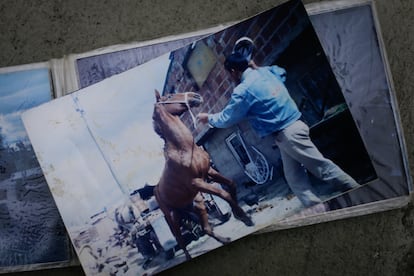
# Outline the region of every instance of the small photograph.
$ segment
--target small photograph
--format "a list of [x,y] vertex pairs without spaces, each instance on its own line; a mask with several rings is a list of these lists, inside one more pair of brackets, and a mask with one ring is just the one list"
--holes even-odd
[[58,211],[32,147],[20,116],[26,110],[52,100],[52,95],[49,69],[45,66],[28,66],[23,69],[17,67],[13,71],[3,67],[0,73],[0,272],[14,270],[19,267],[24,267],[70,261],[70,243]]
[[325,201],[347,192],[358,189],[377,177],[347,104],[301,2],[294,0],[284,4],[124,72],[24,113],[23,120],[50,188],[86,275],[148,275],[160,272],[252,233],[294,214],[310,214],[327,212]]

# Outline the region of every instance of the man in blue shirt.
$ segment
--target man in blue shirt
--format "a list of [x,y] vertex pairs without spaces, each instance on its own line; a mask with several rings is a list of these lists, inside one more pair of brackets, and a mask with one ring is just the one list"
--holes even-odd
[[307,170],[318,178],[336,186],[340,191],[356,188],[360,186],[352,177],[347,174],[335,164],[320,153],[309,137],[309,127],[300,120],[301,114],[293,100],[290,96],[284,82],[286,78],[286,70],[277,66],[258,67],[253,63],[249,64],[245,57],[238,53],[234,53],[227,57],[224,66],[238,85],[234,89],[228,104],[221,112],[213,114],[199,113],[198,120],[202,123],[208,123],[211,127],[222,128],[227,128],[247,118],[256,132],[261,137],[274,134],[276,143],[280,150],[286,180],[292,191],[307,208],[322,202],[313,192]]

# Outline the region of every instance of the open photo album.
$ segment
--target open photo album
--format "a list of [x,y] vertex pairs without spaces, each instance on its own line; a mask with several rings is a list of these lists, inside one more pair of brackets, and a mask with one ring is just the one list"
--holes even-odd
[[[288,2],[169,52],[131,69],[25,112],[22,117],[39,162],[85,273],[91,275],[117,272],[128,275],[157,273],[252,233],[277,225],[289,218],[298,219],[326,214],[333,210],[358,204],[353,195],[366,188],[368,197],[379,197],[375,191],[389,175],[381,158],[369,146],[373,131],[391,131],[386,144],[401,147],[398,128],[376,124],[370,117],[380,109],[385,119],[396,123],[392,100],[388,93],[378,95],[385,90],[374,86],[354,88],[355,83],[365,75],[355,77],[353,64],[342,63],[342,42],[335,46],[329,59],[325,53],[330,51],[329,45],[321,43],[303,4],[299,1]],[[407,192],[405,163],[397,151],[400,173],[389,177],[401,177]],[[381,51],[368,53],[382,61]],[[371,11],[369,4],[363,11],[368,19]],[[387,78],[384,72],[383,86],[388,87]],[[331,69],[339,65],[341,75]],[[329,28],[333,34],[343,30]],[[388,115],[383,112],[384,107],[390,108]]]
[[334,1],[303,5],[299,0],[292,0],[250,18],[191,33],[125,45],[116,45],[43,63],[1,69],[0,142],[0,221],[4,235],[0,235],[0,273],[4,272],[72,265],[79,261],[86,275],[153,275],[250,234],[255,234],[366,214],[402,207],[409,202],[412,186],[404,140],[390,72],[373,2],[368,0]]

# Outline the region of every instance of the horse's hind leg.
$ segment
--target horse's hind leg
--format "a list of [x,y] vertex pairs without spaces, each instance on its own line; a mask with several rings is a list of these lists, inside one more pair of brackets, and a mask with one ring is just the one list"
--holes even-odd
[[219,183],[228,187],[229,191],[229,192],[231,196],[235,202],[238,202],[237,196],[236,185],[233,181],[225,177],[211,167],[210,167],[208,171],[208,176],[215,182]]
[[183,238],[181,233],[180,224],[180,218],[177,213],[172,210],[167,206],[164,203],[161,199],[157,187],[155,187],[154,192],[157,201],[160,208],[163,213],[167,223],[179,246],[184,252],[185,255],[187,260],[191,260],[191,256],[186,248],[186,246]]
[[232,239],[225,237],[223,237],[214,233],[212,228],[208,221],[208,216],[203,197],[200,193],[198,193],[194,200],[194,206],[196,211],[199,216],[204,232],[218,241],[223,244],[228,244],[231,240]]
[[254,224],[252,220],[237,203],[232,197],[229,193],[222,189],[214,187],[213,185],[210,185],[200,178],[195,178],[197,179],[193,179],[192,183],[199,191],[215,195],[220,197],[227,201],[231,207],[234,215],[235,217],[245,223],[245,225],[249,226],[253,226]]

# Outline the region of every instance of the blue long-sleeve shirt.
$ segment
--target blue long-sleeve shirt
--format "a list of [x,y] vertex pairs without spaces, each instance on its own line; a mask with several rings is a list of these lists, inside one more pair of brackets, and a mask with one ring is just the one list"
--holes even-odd
[[221,112],[209,115],[208,119],[211,126],[219,128],[226,128],[231,126],[246,118],[249,120],[253,128],[261,138],[275,132],[282,130],[300,118],[301,114],[292,98],[291,98],[285,85],[284,84],[286,71],[282,68],[277,66],[269,66],[256,69],[247,68],[242,75],[240,84],[234,89],[229,102]]

